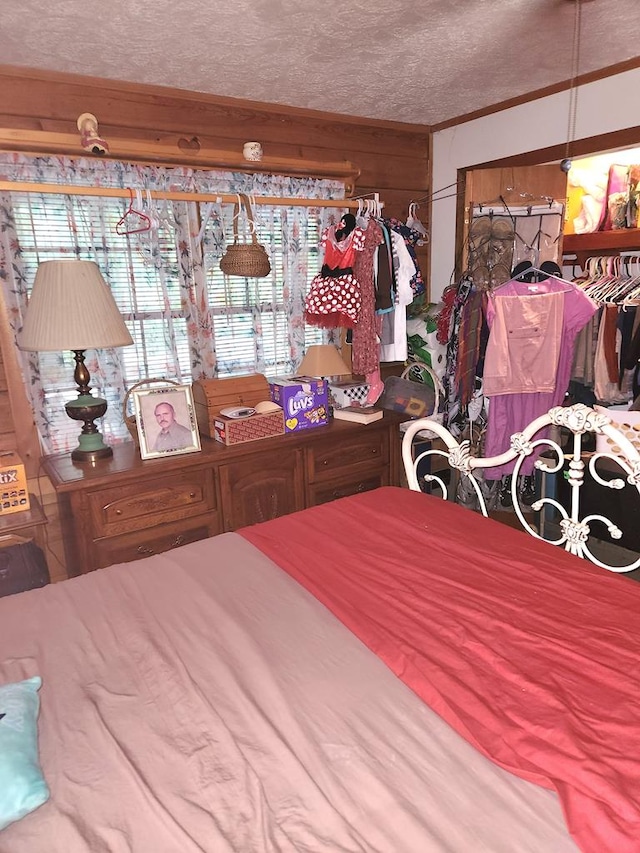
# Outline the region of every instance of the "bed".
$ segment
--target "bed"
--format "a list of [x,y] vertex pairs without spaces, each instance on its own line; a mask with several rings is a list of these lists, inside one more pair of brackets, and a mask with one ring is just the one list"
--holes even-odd
[[437,851],[623,852],[640,850],[639,722],[640,584],[418,489],[383,487],[140,560],[0,600],[0,684],[40,676],[39,756],[50,793],[49,801],[0,832],[0,853],[164,853],[276,851],[410,853]]

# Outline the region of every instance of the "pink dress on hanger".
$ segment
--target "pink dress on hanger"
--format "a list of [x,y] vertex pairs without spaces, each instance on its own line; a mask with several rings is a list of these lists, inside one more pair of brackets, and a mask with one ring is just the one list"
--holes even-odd
[[[500,394],[489,398],[489,411],[484,456],[498,455],[509,449],[511,435],[524,429],[532,420],[548,412],[552,407],[562,405],[569,384],[575,340],[578,334],[598,309],[597,304],[579,288],[569,283],[552,276],[535,285],[538,293],[564,292],[561,338],[559,345],[556,385],[553,391],[526,393]],[[511,280],[500,287],[500,297],[516,297],[529,295],[531,291],[529,283]],[[515,462],[486,469],[486,479],[498,479],[512,473]],[[533,454],[526,458],[520,470],[521,474],[528,475],[532,473],[537,455]],[[487,324],[492,328],[496,315],[495,306],[490,298],[487,303]]]
[[494,316],[486,351],[483,375],[483,392],[488,397],[505,394],[522,393],[553,392],[556,386],[558,362],[563,323],[564,295],[561,291],[536,295],[506,296],[491,294],[490,298]]

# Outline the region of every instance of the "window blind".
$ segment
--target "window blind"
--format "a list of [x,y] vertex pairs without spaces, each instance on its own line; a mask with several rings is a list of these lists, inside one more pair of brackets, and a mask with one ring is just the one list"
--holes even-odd
[[[135,343],[116,352],[122,387],[109,385],[88,352],[87,359],[94,389],[110,403],[102,430],[116,440],[127,438],[121,411],[123,390],[146,378],[171,378],[188,384],[192,378],[192,345],[181,275],[181,254],[192,250],[168,222],[151,236],[119,235],[116,228],[129,203],[119,198],[49,194],[11,193],[11,199],[19,252],[28,287],[32,284],[39,262],[73,257],[96,261],[104,274]],[[282,225],[283,209],[262,206],[256,220],[257,239],[267,247],[272,267],[270,275],[260,280],[225,276],[219,268],[219,257],[205,250],[203,259],[218,375],[222,377],[259,372],[271,377],[292,371],[289,340],[292,324],[303,329],[305,346],[324,341],[323,330],[304,326],[301,293],[287,296],[285,249]],[[50,431],[56,434],[56,450],[74,446],[79,426],[66,417],[63,404],[74,395],[72,353],[39,353],[42,406]],[[309,209],[303,233],[297,235],[294,250],[304,247],[304,264],[309,281],[319,269],[320,214]],[[233,207],[223,207],[224,232],[231,236]],[[185,208],[189,205],[200,215],[198,202],[175,202]],[[250,239],[246,221],[238,227],[244,239]]]

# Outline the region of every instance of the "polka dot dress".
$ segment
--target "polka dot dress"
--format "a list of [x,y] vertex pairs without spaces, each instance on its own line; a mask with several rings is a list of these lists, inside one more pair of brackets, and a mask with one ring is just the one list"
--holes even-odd
[[312,280],[305,304],[305,319],[308,324],[327,328],[340,327],[352,328],[357,324],[362,304],[361,285],[353,273],[352,265],[356,254],[364,249],[365,239],[365,231],[357,227],[345,238],[338,242],[335,238],[335,226],[330,226],[323,235],[321,246],[325,251],[324,262],[321,272]]

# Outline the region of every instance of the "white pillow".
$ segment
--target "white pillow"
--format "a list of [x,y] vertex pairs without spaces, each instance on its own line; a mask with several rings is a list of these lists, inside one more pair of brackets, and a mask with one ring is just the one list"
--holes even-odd
[[[606,407],[595,405],[594,410],[607,416],[612,421],[612,425],[622,432],[624,436],[630,440],[640,454],[640,411],[630,411],[626,409],[620,409],[613,407]],[[596,434],[596,453],[622,454],[622,449],[614,440],[602,434]]]

